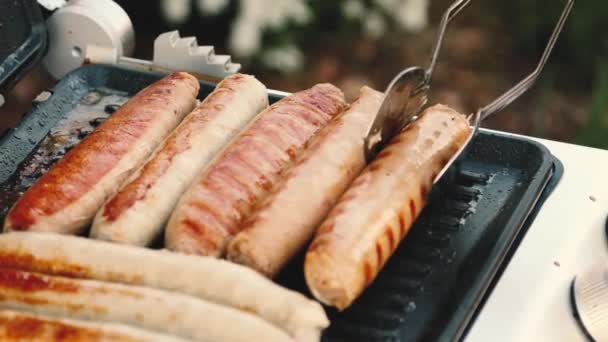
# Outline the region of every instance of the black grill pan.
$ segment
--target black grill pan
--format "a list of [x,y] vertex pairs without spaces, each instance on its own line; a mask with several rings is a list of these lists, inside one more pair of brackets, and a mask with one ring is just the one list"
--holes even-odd
[[46,50],[47,44],[47,34],[46,29],[38,3],[34,0],[2,0],[0,3],[0,92],[7,92],[14,84],[19,79],[36,63],[40,60]]
[[[481,130],[467,151],[434,188],[427,206],[406,238],[373,283],[352,307],[341,313],[327,307],[332,324],[323,337],[324,341],[453,341],[461,339],[516,246],[527,225],[561,176],[561,165],[545,147],[530,140]],[[133,94],[161,76],[154,74],[127,70],[112,66],[85,66],[69,74],[57,84],[50,99],[35,106],[18,127],[0,137],[0,218],[24,190],[70,148]],[[310,295],[304,282],[300,255],[277,277],[277,282]],[[202,82],[201,99],[213,89],[214,84]],[[271,95],[271,102],[280,98]]]

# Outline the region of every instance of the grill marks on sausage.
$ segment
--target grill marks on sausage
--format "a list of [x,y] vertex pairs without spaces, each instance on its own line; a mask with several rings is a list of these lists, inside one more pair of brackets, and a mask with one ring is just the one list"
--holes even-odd
[[365,286],[369,285],[375,276],[375,272],[370,263],[368,260],[366,260],[363,265],[363,270],[364,276]]
[[425,184],[422,184],[420,188],[420,196],[421,202],[425,202],[428,195],[429,190],[429,186]]
[[[331,233],[321,229],[317,233],[306,256],[305,271],[308,284],[316,295],[318,299],[336,307],[341,311],[348,307],[373,280],[407,233],[427,200],[432,182],[428,177],[440,171],[439,162],[444,158],[449,158],[455,147],[461,146],[468,133],[469,126],[465,119],[451,125],[437,137],[437,128],[451,110],[437,106],[426,111],[417,122],[412,123],[398,136],[392,140],[376,158],[351,185],[344,196],[338,201],[338,206],[350,203]],[[340,289],[344,295],[336,295],[337,290],[323,284],[324,279],[335,279],[335,273],[342,276]],[[350,258],[336,265],[326,263],[327,258],[343,258],[345,254]],[[335,221],[334,210],[327,217],[325,222]]]
[[384,258],[382,245],[379,240],[376,243],[376,257],[378,265],[379,265],[383,262]]
[[407,231],[407,229],[404,215],[404,211],[403,209],[399,211],[398,216],[399,228],[400,236],[401,240],[405,235]]
[[385,229],[385,233],[389,246],[391,252],[395,249],[396,245],[396,240],[391,226],[389,224]]
[[416,204],[413,198],[410,198],[409,202],[410,216],[412,219],[413,220],[415,219],[417,211]]
[[76,293],[84,291],[102,294],[106,294],[112,292],[119,293],[122,295],[137,298],[141,298],[141,294],[126,289],[118,288],[110,289],[102,285],[95,285],[91,286],[85,283],[83,285],[82,280],[47,275],[40,273],[34,273],[22,270],[7,268],[0,268],[0,289],[11,291],[18,291],[21,293],[32,293],[40,291],[47,291],[58,293]]
[[223,103],[230,100],[235,94],[236,79],[241,78],[233,77],[226,79],[220,83],[215,91],[211,94],[188,115],[163,143],[150,162],[146,163],[137,176],[118,192],[104,207],[104,216],[110,221],[114,221],[135,203],[144,199],[148,191],[167,171],[175,157],[191,148],[189,141],[191,137],[206,126],[208,122],[219,115],[224,108]]
[[86,278],[90,277],[91,270],[80,265],[67,263],[60,259],[44,260],[35,258],[32,254],[22,254],[15,252],[6,252],[4,253],[0,253],[0,268],[12,268],[30,271],[42,272],[69,277],[82,277]]
[[137,94],[95,130],[67,153],[22,196],[8,215],[12,225],[12,230],[25,230],[31,225],[35,223],[37,214],[51,215],[77,200],[109,172],[145,133],[150,125],[159,115],[163,115],[169,105],[169,99],[172,95],[175,82],[186,77],[178,72],[161,80]]
[[[88,279],[93,278],[94,271],[91,269],[78,264],[70,263],[59,257],[51,259],[49,258],[36,258],[31,254],[25,253],[21,253],[17,251],[10,251],[8,252],[0,252],[0,268],[6,268],[15,269],[72,278],[77,278]],[[106,272],[103,280],[111,282],[125,282],[136,285],[143,284],[143,276],[139,273],[134,271],[127,274],[122,273]]]
[[36,339],[50,339],[56,341],[72,342],[81,341],[95,341],[103,339],[113,340],[114,339],[122,341],[138,341],[119,334],[103,333],[90,328],[72,325],[58,321],[20,315],[10,315],[0,314],[0,337],[5,337],[11,340]]
[[20,271],[12,269],[0,269],[0,288],[7,289],[17,289],[24,292],[48,291],[74,293],[78,292],[79,287],[69,283],[70,282],[55,281],[51,278],[32,273]]
[[[190,192],[191,196],[185,203],[181,204],[197,222],[197,229],[190,229],[191,236],[202,242],[208,239],[203,235],[212,234],[222,227],[227,236],[234,236],[240,229],[242,223],[256,204],[273,186],[279,176],[311,137],[334,116],[344,108],[344,101],[338,90],[332,86],[318,85],[310,89],[297,93],[272,105],[227,147],[199,179]],[[224,215],[221,219],[209,224],[203,217],[218,217],[211,211],[238,213],[238,215]],[[221,204],[205,206],[194,203],[218,202],[216,197],[221,197]],[[201,254],[215,254],[212,248]],[[212,187],[220,191],[209,191]]]

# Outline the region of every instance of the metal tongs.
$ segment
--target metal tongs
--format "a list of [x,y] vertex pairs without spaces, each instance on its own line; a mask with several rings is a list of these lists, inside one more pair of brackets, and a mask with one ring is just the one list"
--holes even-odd
[[[448,24],[471,0],[456,0],[444,14],[430,65],[427,71],[419,67],[413,67],[404,70],[392,80],[385,93],[385,97],[376,118],[369,131],[365,143],[365,150],[366,156],[370,161],[382,144],[389,140],[415,119],[427,101],[427,94],[430,87],[430,78],[435,67],[439,52],[445,33]],[[480,128],[481,121],[493,114],[505,108],[532,87],[540,75],[566,22],[574,4],[574,0],[568,0],[537,66],[534,71],[516,85],[494,101],[484,107],[478,109],[476,113],[469,115],[468,120],[473,119],[473,128],[463,146],[458,150],[434,179],[435,184],[458,158],[467,147]]]
[[403,70],[392,80],[387,88],[383,101],[377,114],[367,133],[364,146],[367,160],[371,161],[382,146],[416,118],[428,100],[427,94],[430,88],[430,84],[447,28],[448,24],[469,4],[471,0],[457,0],[444,12],[428,69],[417,66],[407,68]]

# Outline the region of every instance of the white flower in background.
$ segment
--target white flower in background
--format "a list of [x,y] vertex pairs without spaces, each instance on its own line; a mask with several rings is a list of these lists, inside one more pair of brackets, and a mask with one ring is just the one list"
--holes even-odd
[[349,19],[360,19],[364,16],[365,8],[361,0],[348,0],[342,3],[342,14]]
[[[311,17],[310,9],[304,0],[283,0],[279,1],[267,0],[241,0],[239,12],[230,35],[229,42],[231,48],[236,55],[243,57],[248,57],[255,53],[257,49],[252,48],[261,46],[262,33],[266,29],[279,29],[290,22],[294,22],[298,24],[304,24],[310,21]],[[256,32],[248,34],[248,39],[256,39],[255,42],[248,41],[238,36],[248,30]]]
[[291,72],[299,70],[303,63],[304,58],[300,50],[295,45],[285,46],[267,49],[262,56],[262,62],[268,67],[284,72]]
[[208,15],[212,16],[220,14],[229,4],[229,0],[197,0],[197,6],[201,15]]
[[373,38],[377,38],[381,37],[384,33],[386,29],[386,25],[384,17],[377,11],[372,11],[364,18],[364,30],[365,34]]
[[410,31],[419,31],[425,28],[428,23],[428,12],[429,0],[375,0],[374,2],[380,7],[394,20],[403,28]]
[[165,20],[172,24],[180,24],[186,21],[190,15],[191,0],[161,0],[160,3],[161,12]]
[[[194,0],[197,8],[201,15],[206,16],[218,15],[227,9],[231,1],[237,1],[238,13],[231,26],[229,41],[231,53],[238,57],[245,58],[250,57],[261,51],[262,62],[270,67],[284,71],[293,71],[299,68],[303,62],[303,56],[296,45],[290,45],[279,47],[270,47],[263,51],[263,38],[265,30],[279,32],[290,24],[304,25],[310,22],[314,14],[307,0]],[[373,38],[378,38],[385,34],[390,22],[397,23],[401,28],[411,31],[418,31],[426,27],[428,23],[428,14],[429,0],[345,0],[340,2],[335,2],[345,18],[360,22],[364,34]],[[171,24],[180,24],[189,19],[192,6],[192,0],[160,0],[161,11],[166,20]]]
[[428,24],[428,10],[429,4],[428,0],[407,0],[401,4],[398,10],[394,12],[396,15],[396,19],[401,25],[404,28],[411,31],[419,31],[425,28]]
[[257,28],[256,22],[249,22],[242,20],[237,22],[232,26],[230,39],[231,51],[236,54],[242,56],[251,56],[260,49],[262,41],[262,31]]
[[406,3],[412,0],[374,0],[375,3],[381,8],[388,13],[393,13],[402,3]]

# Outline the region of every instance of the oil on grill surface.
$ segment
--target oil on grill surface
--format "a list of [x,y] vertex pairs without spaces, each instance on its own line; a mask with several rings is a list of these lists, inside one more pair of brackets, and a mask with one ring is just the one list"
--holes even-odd
[[[0,184],[0,222],[4,221],[5,216],[12,205],[24,191],[28,189],[32,184],[66,153],[116,110],[120,105],[126,102],[128,98],[125,93],[108,89],[100,88],[87,93],[80,101],[73,110],[66,114],[65,118],[57,123],[23,162],[21,162],[16,172],[6,181]],[[32,139],[27,136],[27,131],[22,132],[17,131],[13,133],[15,138],[24,139]]]

